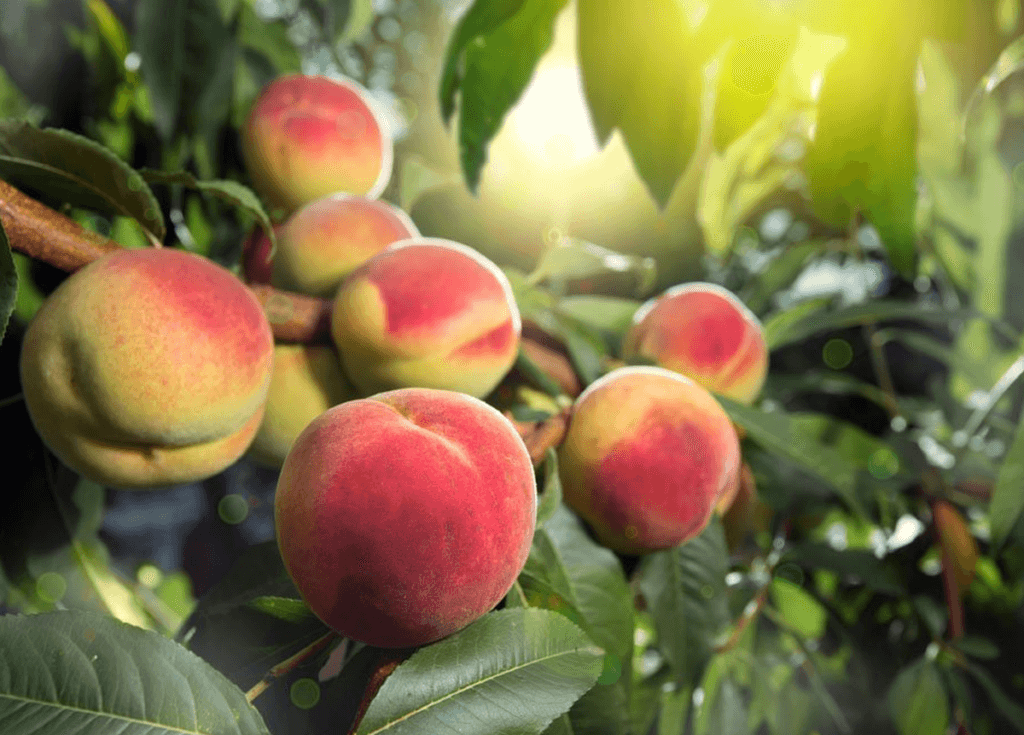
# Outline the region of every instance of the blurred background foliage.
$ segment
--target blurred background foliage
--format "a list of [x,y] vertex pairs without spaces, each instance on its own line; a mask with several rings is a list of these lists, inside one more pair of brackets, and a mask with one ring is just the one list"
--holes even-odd
[[[1024,45],[1020,0],[867,0],[821,3],[774,0],[646,0],[638,13],[610,0],[213,0],[6,0],[0,7],[0,116],[85,134],[149,177],[167,232],[165,240],[235,266],[254,212],[153,171],[186,171],[201,181],[245,181],[237,133],[258,91],[270,78],[294,71],[356,78],[386,113],[396,145],[395,170],[383,197],[409,210],[422,233],[466,241],[506,267],[525,318],[561,341],[585,383],[607,369],[639,300],[683,280],[710,279],[735,291],[764,322],[773,366],[759,407],[726,406],[747,434],[743,449],[763,501],[742,544],[716,524],[693,545],[638,563],[604,557],[564,513],[547,520],[543,543],[579,563],[559,577],[539,550],[513,606],[557,598],[633,679],[627,722],[600,713],[627,695],[610,685],[556,722],[560,732],[849,733],[1024,733],[1024,432],[1019,429],[1024,367]],[[57,469],[28,431],[9,456],[11,487],[50,487],[54,492],[14,497],[0,537],[0,599],[9,610],[40,611],[62,606],[98,609],[170,634],[192,629],[210,657],[231,626],[197,603],[241,556],[241,568],[272,539],[273,473],[243,463],[209,482],[142,496],[97,488]],[[0,351],[4,384],[16,384],[16,349],[22,326],[63,275],[16,255],[20,284],[14,321]],[[28,190],[130,248],[149,244],[146,220],[70,206],[28,186]],[[547,416],[560,390],[525,364],[532,386],[510,400],[520,416]],[[278,713],[284,732],[315,732],[354,703],[337,699],[326,709]],[[235,636],[257,629],[281,652],[316,635],[305,628],[269,631],[261,618]],[[0,175],[12,176],[25,139],[9,127],[0,131]],[[623,639],[622,620],[599,617],[637,592],[647,599]],[[617,595],[612,602],[557,585],[584,574]],[[266,647],[249,656],[239,640],[241,659],[219,663],[250,678],[266,660]],[[29,426],[22,407],[4,402],[5,423]],[[955,570],[958,588],[942,591],[943,570]],[[348,676],[366,663],[356,651]]]

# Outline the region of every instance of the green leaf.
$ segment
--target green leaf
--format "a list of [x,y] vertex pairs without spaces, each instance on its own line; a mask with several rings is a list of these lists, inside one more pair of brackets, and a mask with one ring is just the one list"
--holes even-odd
[[486,735],[497,733],[538,733],[595,684],[601,669],[602,651],[594,646],[581,630],[563,616],[540,609],[513,609],[490,613],[453,636],[418,650],[391,674],[372,701],[358,729],[356,735],[447,732]]
[[39,190],[62,204],[71,204],[109,215],[122,215],[136,219],[154,244],[161,244],[166,232],[162,214],[158,202],[140,174],[129,166],[108,149],[88,138],[60,129],[38,129],[24,122],[0,121],[0,174],[17,186],[26,185]]
[[775,577],[771,584],[771,597],[782,621],[792,630],[807,639],[817,639],[824,633],[827,620],[827,612],[815,598],[799,586],[782,577]]
[[600,333],[590,326],[571,317],[559,316],[557,334],[562,340],[568,352],[572,364],[584,384],[590,384],[604,373],[604,358],[608,353],[608,347]]
[[175,132],[180,113],[184,77],[187,72],[186,45],[188,37],[188,16],[190,0],[140,0],[136,8],[135,39],[136,51],[141,55],[141,72],[148,88],[154,123],[162,138],[168,142]]
[[635,277],[637,294],[648,293],[654,286],[657,276],[656,262],[654,258],[626,255],[578,238],[563,238],[543,252],[534,270],[527,278],[527,284],[534,285],[544,281],[561,289],[570,281],[589,279],[608,274],[626,274]]
[[609,676],[606,657],[605,667],[597,684],[572,705],[568,717],[574,732],[589,735],[632,735],[629,725],[629,713],[627,689],[627,681],[625,677],[608,684],[603,684],[602,680]]
[[899,672],[890,689],[888,695],[890,710],[900,735],[944,735],[949,725],[949,706],[948,697],[940,674],[934,663],[926,660],[919,660]]
[[2,343],[10,317],[14,311],[17,300],[19,279],[9,242],[1,222],[0,223],[0,343]]
[[989,639],[978,635],[966,635],[952,641],[952,645],[965,654],[971,657],[984,660],[993,660],[999,657],[1000,651],[997,645]]
[[728,569],[728,553],[721,521],[715,516],[698,537],[673,549],[650,554],[643,559],[638,571],[640,587],[655,622],[659,648],[673,669],[677,680],[686,688],[696,686],[713,654],[716,640],[724,631],[729,621],[725,584],[725,576]]
[[992,495],[989,512],[992,540],[997,546],[1004,543],[1024,511],[1024,415],[1022,415],[1010,447],[1003,460]]
[[632,657],[633,639],[633,597],[618,559],[612,552],[599,546],[589,538],[575,515],[562,504],[536,532],[527,567],[549,584],[579,612],[584,630],[605,650],[610,658],[615,657],[620,670],[625,669]]
[[206,735],[270,735],[260,716],[235,686],[195,655],[163,637],[94,613],[64,611],[30,616],[0,616],[0,647],[6,652],[0,663],[0,730],[9,735],[49,732],[76,733],[118,732],[124,735],[167,733]]
[[276,247],[276,238],[272,224],[257,195],[250,188],[231,180],[199,180],[187,171],[167,172],[143,168],[140,172],[147,182],[169,185],[180,185],[197,190],[206,195],[219,199],[240,210],[258,221]]
[[1017,38],[1005,47],[983,77],[978,82],[967,104],[963,118],[970,123],[976,107],[986,98],[991,96],[997,88],[1011,76],[1024,68],[1024,36]]
[[299,599],[274,596],[260,596],[246,604],[251,608],[273,617],[292,623],[302,622],[313,616],[312,612],[303,600]]
[[917,116],[915,90],[916,63],[919,41],[897,35],[884,53],[878,53],[877,36],[848,37],[848,46],[826,71],[820,95],[815,135],[807,153],[806,168],[813,206],[821,218],[846,231],[855,213],[863,214],[877,229],[894,266],[908,274],[915,259],[915,237]]
[[738,685],[730,678],[726,677],[721,680],[719,684],[704,703],[695,730],[696,735],[747,735],[749,731],[747,724],[747,707]]
[[[237,36],[240,47],[257,53],[272,64],[274,71],[278,74],[297,73],[301,71],[301,57],[294,44],[289,40],[287,26],[285,22],[261,20],[247,3],[241,6]],[[268,80],[260,80],[259,87]]]
[[664,207],[696,148],[701,119],[703,58],[694,57],[692,37],[682,5],[678,0],[647,0],[641,12],[625,12],[618,0],[590,0],[578,5],[578,51],[586,99],[599,140],[605,144],[616,127],[621,131],[636,168],[655,200]]
[[851,584],[862,584],[877,592],[895,597],[906,594],[905,586],[900,578],[899,569],[890,561],[880,560],[870,551],[855,549],[837,550],[824,543],[812,542],[804,542],[789,548],[783,560],[797,563],[809,569],[826,569],[840,574]]
[[985,669],[969,662],[965,668],[985,691],[992,704],[1017,732],[1024,733],[1024,708],[1019,703],[1008,697],[999,685]]
[[861,499],[857,493],[857,481],[856,468],[834,449],[824,445],[816,438],[800,430],[800,425],[788,414],[780,410],[766,412],[740,404],[718,395],[719,401],[733,420],[745,429],[749,438],[771,453],[795,463],[803,470],[832,487],[852,511],[864,518],[865,513]]
[[517,355],[515,365],[515,369],[521,373],[524,377],[539,389],[551,396],[558,396],[564,393],[560,385],[543,371],[521,348]]
[[448,51],[446,65],[441,84],[441,105],[445,121],[451,117],[456,89],[461,92],[458,132],[461,167],[470,190],[476,192],[486,155],[486,147],[500,127],[505,115],[524,91],[540,58],[551,45],[555,18],[568,0],[500,0],[486,3],[481,0],[473,5],[459,23]]
[[563,297],[557,301],[557,312],[573,318],[605,333],[622,337],[632,323],[633,316],[642,303],[637,300],[608,296],[577,295]]
[[546,453],[544,464],[544,479],[537,511],[537,526],[542,525],[548,521],[562,504],[562,488],[558,472],[558,459],[557,454],[553,448],[549,448]]

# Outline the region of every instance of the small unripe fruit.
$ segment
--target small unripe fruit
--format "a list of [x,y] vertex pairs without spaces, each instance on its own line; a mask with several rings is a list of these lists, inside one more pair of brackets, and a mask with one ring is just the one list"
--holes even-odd
[[263,420],[249,451],[250,456],[265,464],[280,466],[298,435],[312,420],[332,406],[358,397],[343,374],[335,350],[327,345],[301,344],[277,344],[274,349],[273,370]]
[[65,464],[91,480],[117,487],[151,487],[199,480],[222,471],[247,449],[260,423],[271,374],[273,339],[270,327],[256,298],[231,272],[200,256],[173,249],[116,250],[72,274],[49,296],[27,329],[21,353],[21,382],[30,416],[42,439]]
[[397,207],[386,202],[353,195],[337,194],[308,203],[295,212],[277,231],[278,247],[272,263],[272,285],[278,288],[332,299],[342,280],[357,267],[395,242],[419,236],[419,232],[407,214]]
[[575,402],[566,436],[559,450],[559,471],[566,503],[588,522],[602,545],[625,554],[641,554],[676,546],[698,535],[706,526],[717,501],[737,481],[740,459],[738,437],[726,413],[707,390],[675,372],[655,367],[623,367],[611,372],[591,384]]
[[354,81],[296,74],[279,77],[261,91],[241,132],[243,158],[254,187],[268,202],[289,212],[306,203],[336,192],[344,192],[377,198],[387,184],[391,174],[393,150],[390,136],[382,119],[375,111],[368,92]]
[[537,501],[533,467],[522,440],[510,422],[490,405],[464,394],[427,389],[404,389],[344,403],[322,413],[298,437],[282,468],[274,501],[278,543],[286,568],[308,606],[326,624],[349,638],[377,646],[398,648],[422,645],[452,634],[492,609],[506,594],[526,562],[533,536]]
[[759,394],[767,375],[768,351],[761,324],[750,310],[731,292],[715,284],[696,282],[676,286],[638,309],[624,342],[623,355],[626,360],[641,357],[654,361],[658,366],[673,370],[697,382],[709,390],[741,403],[751,404]]
[[332,335],[347,375],[364,394],[406,387],[422,387],[455,390],[481,398],[494,389],[515,362],[521,333],[520,317],[509,282],[499,268],[479,253],[459,243],[433,238],[413,238],[392,245],[349,274],[337,292],[332,315]]

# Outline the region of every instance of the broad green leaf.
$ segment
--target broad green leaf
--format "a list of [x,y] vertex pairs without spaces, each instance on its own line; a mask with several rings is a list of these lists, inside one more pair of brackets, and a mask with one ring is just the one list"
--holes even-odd
[[148,182],[170,185],[180,185],[198,190],[204,194],[221,200],[238,209],[257,220],[276,247],[276,238],[270,219],[256,194],[249,188],[237,182],[229,180],[199,180],[187,171],[166,172],[142,168],[141,173]]
[[605,144],[616,128],[620,130],[638,172],[656,201],[664,206],[696,149],[701,119],[703,69],[706,57],[694,56],[692,34],[680,3],[676,0],[648,0],[641,12],[626,12],[616,0],[589,0],[578,5],[578,51],[586,98],[598,139]]
[[991,703],[1018,733],[1024,733],[1024,707],[1005,693],[995,679],[983,668],[975,664],[968,663],[966,669],[985,691]]
[[148,88],[155,126],[164,140],[169,141],[173,136],[179,119],[182,96],[182,82],[187,70],[186,46],[188,37],[188,17],[190,0],[141,0],[136,7],[135,40],[135,50],[141,55],[141,72]]
[[282,21],[271,21],[260,19],[247,3],[243,3],[240,10],[237,36],[239,45],[243,48],[257,53],[272,64],[274,71],[278,74],[297,73],[301,71],[301,58],[295,46],[288,38],[287,24]]
[[13,121],[0,121],[0,174],[16,185],[28,185],[65,204],[73,204],[105,214],[134,217],[145,230],[152,243],[159,244],[165,235],[165,226],[158,202],[142,177],[111,151],[92,140],[65,130],[36,128],[26,123]]
[[812,639],[818,638],[824,633],[827,620],[827,612],[816,599],[798,585],[782,577],[775,577],[771,584],[771,597],[782,621],[791,629],[805,638]]
[[638,295],[648,293],[655,283],[657,276],[656,261],[652,258],[626,255],[584,240],[573,238],[564,238],[543,252],[534,270],[527,278],[527,283],[531,285],[546,282],[559,288],[570,282],[599,277],[610,273],[632,275],[636,281],[635,290]]
[[971,657],[983,660],[993,660],[999,657],[1000,651],[997,645],[989,639],[985,637],[977,635],[966,635],[958,638],[952,642],[953,646],[962,652]]
[[570,603],[581,614],[581,625],[594,641],[606,651],[609,658],[618,658],[613,664],[623,671],[631,660],[633,644],[633,597],[618,559],[612,552],[595,544],[585,532],[576,516],[562,504],[536,532],[527,568],[532,569]]
[[0,343],[2,343],[10,317],[14,310],[17,302],[19,279],[13,256],[7,236],[0,221]]
[[699,536],[673,549],[657,552],[644,557],[638,570],[640,587],[655,622],[659,648],[673,669],[676,679],[686,688],[696,686],[712,656],[717,639],[722,635],[729,621],[725,584],[725,576],[728,569],[728,553],[721,521],[715,516]]
[[715,690],[708,695],[696,720],[697,724],[695,731],[696,735],[746,735],[750,732],[747,726],[747,706],[737,683],[726,676],[719,683]]
[[739,404],[719,395],[719,401],[733,420],[745,429],[749,438],[771,453],[795,463],[803,470],[831,486],[851,510],[861,516],[865,515],[861,498],[857,495],[857,482],[856,467],[833,449],[820,443],[818,439],[800,430],[800,425],[788,414],[780,410],[767,412]]
[[605,333],[621,336],[628,330],[634,314],[642,303],[632,299],[608,296],[577,295],[563,297],[557,301],[557,311],[589,325]]
[[622,677],[611,683],[601,683],[606,677],[610,678],[607,664],[597,684],[574,703],[568,714],[569,721],[573,727],[572,732],[590,735],[632,735],[629,725],[629,713],[626,678]]
[[94,613],[65,611],[35,615],[0,617],[0,648],[5,651],[0,663],[0,730],[7,735],[27,735],[45,732],[76,733],[120,733],[124,735],[270,735],[261,718],[235,686],[195,655],[163,637]]
[[558,472],[558,459],[557,454],[553,448],[549,448],[546,453],[544,464],[544,479],[537,511],[537,525],[542,525],[553,516],[562,503],[562,488]]
[[1024,511],[1024,416],[1022,416],[1011,445],[1003,460],[992,495],[989,512],[992,540],[998,546],[1004,542]]
[[909,273],[915,257],[915,240],[917,113],[915,103],[915,79],[918,42],[916,38],[895,36],[884,54],[878,53],[876,35],[848,38],[849,45],[826,71],[820,94],[815,134],[805,162],[814,210],[826,221],[847,231],[855,214],[862,214],[878,231],[893,264],[904,273]]
[[497,733],[539,733],[556,717],[566,712],[573,703],[595,684],[601,669],[602,653],[583,632],[563,616],[548,611],[530,608],[505,610],[489,614],[449,638],[419,649],[390,675],[372,701],[357,731],[357,735],[448,732],[485,735]]
[[891,686],[888,695],[890,710],[900,735],[945,735],[949,724],[949,708],[948,697],[940,673],[932,661],[918,660],[900,672]]
[[[450,117],[456,89],[461,93],[458,131],[460,161],[467,184],[471,191],[476,191],[486,156],[486,147],[500,127],[505,115],[524,91],[540,58],[552,44],[554,20],[568,0],[500,0],[496,2],[476,2],[460,22],[449,50],[441,91],[442,110],[446,120]],[[461,74],[455,70],[461,63]]]
[[559,325],[558,334],[563,340],[573,366],[585,385],[592,383],[604,372],[604,359],[608,353],[608,347],[600,333],[585,323],[568,316],[556,316]]

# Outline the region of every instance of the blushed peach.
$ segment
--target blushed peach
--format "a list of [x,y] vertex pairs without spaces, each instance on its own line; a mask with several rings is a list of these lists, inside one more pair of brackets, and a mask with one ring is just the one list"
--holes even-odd
[[343,375],[336,351],[330,345],[302,344],[277,344],[274,349],[273,370],[263,420],[249,451],[250,456],[265,464],[280,466],[299,433],[317,416],[333,406],[357,397],[354,390]]
[[559,449],[559,470],[566,502],[590,525],[601,544],[624,554],[641,554],[676,546],[698,535],[705,528],[717,501],[737,480],[740,462],[738,437],[726,413],[707,390],[680,374],[657,367],[628,367],[616,369],[591,384],[575,401],[566,437]]
[[332,315],[332,334],[348,378],[365,394],[406,387],[421,387],[456,390],[481,398],[494,389],[516,360],[521,330],[520,317],[509,282],[496,265],[469,247],[452,241],[430,238],[413,238],[392,245],[349,274],[337,292]]
[[751,404],[763,386],[768,371],[768,350],[760,322],[733,293],[715,284],[696,282],[676,286],[638,309],[624,342],[623,351],[625,360],[641,357],[654,361],[657,365],[683,374],[712,391],[742,403]]
[[202,257],[174,249],[137,249],[112,252],[77,271],[55,290],[30,323],[23,342],[20,369],[25,400],[33,422],[42,439],[66,465],[97,482],[118,487],[150,487],[199,480],[223,470],[247,449],[260,424],[271,374],[273,340],[270,327],[257,300],[231,272]]
[[355,195],[337,194],[308,203],[291,215],[278,232],[278,248],[272,264],[272,286],[319,297],[333,297],[344,277],[367,260],[395,242],[419,236],[418,230],[405,212],[389,203]]
[[262,90],[241,131],[243,157],[254,188],[270,203],[290,213],[302,205],[332,193],[343,192],[377,198],[389,181],[392,167],[393,145],[383,119],[375,109],[368,91],[350,79],[339,80],[320,76],[294,74],[276,78]]
[[275,513],[278,544],[287,570],[310,609],[329,626],[346,636],[372,645],[397,648],[422,645],[452,634],[489,611],[504,597],[526,562],[534,532],[537,499],[534,472],[527,450],[511,422],[486,403],[461,393],[428,389],[402,389],[344,403],[322,413],[300,434],[283,464],[276,492]]

